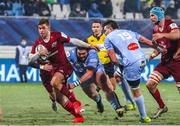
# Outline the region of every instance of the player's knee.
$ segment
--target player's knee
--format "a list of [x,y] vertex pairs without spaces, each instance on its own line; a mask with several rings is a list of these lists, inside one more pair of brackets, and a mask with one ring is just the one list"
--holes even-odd
[[136,88],[132,89],[132,93],[134,97],[138,97],[142,95],[140,88],[141,87],[138,87],[135,89]]
[[162,77],[158,74],[156,72],[152,72],[146,84],[146,88],[147,86],[148,90],[153,91],[156,87],[158,83],[162,80]]
[[146,84],[147,89],[151,91],[152,90],[154,86],[153,87],[154,83],[154,82],[150,80],[148,80]]

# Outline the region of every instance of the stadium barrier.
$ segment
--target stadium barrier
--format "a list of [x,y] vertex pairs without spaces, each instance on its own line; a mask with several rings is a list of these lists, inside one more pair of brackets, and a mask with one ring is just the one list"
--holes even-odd
[[[11,59],[0,58],[0,82],[3,83],[13,83],[20,82],[19,73],[18,69],[15,63],[15,59],[11,58]],[[153,59],[155,60],[150,61],[145,68],[145,69],[142,75],[142,82],[146,82],[149,76],[149,75],[157,64],[158,64],[159,60],[157,59]],[[27,73],[28,82],[37,83],[35,82],[40,82],[41,80],[39,76],[39,70],[32,68],[29,67]],[[167,79],[163,82],[171,83],[174,82],[173,78],[171,77]]]
[[[0,17],[0,31],[1,35],[0,40],[0,45],[18,45],[21,39],[21,37],[26,37],[29,43],[27,44],[31,45],[34,42],[38,35],[37,25],[39,20],[39,18],[31,18],[23,17],[19,18],[13,17]],[[52,31],[61,31],[72,37],[75,37],[80,39],[84,39],[90,35],[91,33],[91,25],[92,19],[86,20],[88,19],[50,19],[51,23],[51,27]],[[116,20],[118,23],[121,29],[128,29],[139,33],[149,38],[151,38],[153,25],[150,20],[146,19],[142,19],[144,20]],[[177,23],[180,27],[180,20],[176,20]]]

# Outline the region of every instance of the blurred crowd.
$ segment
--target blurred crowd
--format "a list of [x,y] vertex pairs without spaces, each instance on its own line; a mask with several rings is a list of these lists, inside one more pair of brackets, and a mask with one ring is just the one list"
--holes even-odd
[[179,19],[180,17],[180,0],[0,0],[0,15],[3,16],[50,16],[58,18],[80,17],[101,18],[124,18],[124,19],[128,18],[130,14],[134,19],[144,18],[148,18],[149,16],[149,11],[152,7],[157,6],[163,7],[167,15],[174,19]]

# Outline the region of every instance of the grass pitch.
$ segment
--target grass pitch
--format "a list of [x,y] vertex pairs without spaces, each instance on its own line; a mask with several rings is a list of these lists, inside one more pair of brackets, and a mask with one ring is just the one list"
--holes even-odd
[[[71,120],[73,117],[61,107],[58,107],[58,113],[53,112],[51,108],[51,103],[49,99],[48,95],[45,90],[41,84],[4,84],[0,83],[0,105],[3,111],[3,118],[0,123],[0,125],[72,125]],[[128,111],[123,118],[119,119],[115,119],[116,115],[115,111],[111,109],[111,107],[107,101],[106,101],[102,92],[101,93],[103,97],[103,102],[105,106],[105,110],[103,114],[96,113],[96,104],[83,93],[80,87],[77,87],[74,91],[79,99],[81,100],[85,110],[83,114],[86,120],[82,125],[141,125],[138,120],[139,120],[139,116],[138,111]],[[165,101],[169,109],[168,113],[165,114],[161,117],[149,123],[151,125],[180,125],[180,97],[174,84],[160,84],[159,87],[161,94]],[[157,105],[152,97],[147,90],[143,83],[141,86],[145,100],[146,109],[149,116],[156,110]],[[116,91],[121,102],[121,103],[125,104],[124,97],[119,87],[117,87]]]

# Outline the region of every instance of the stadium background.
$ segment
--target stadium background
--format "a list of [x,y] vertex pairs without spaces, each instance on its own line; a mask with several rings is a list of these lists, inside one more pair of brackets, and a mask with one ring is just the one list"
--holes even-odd
[[[151,39],[153,25],[149,19],[149,10],[154,6],[161,6],[165,11],[167,16],[171,18],[175,19],[177,24],[180,25],[179,17],[180,4],[180,0],[114,0],[27,0],[1,0],[0,3],[0,43],[0,82],[19,82],[18,71],[14,60],[15,54],[15,50],[16,46],[20,43],[22,36],[28,40],[28,44],[30,47],[37,37],[38,36],[37,25],[39,18],[44,16],[50,18],[52,31],[61,31],[72,37],[75,37],[83,40],[91,34],[91,21],[97,18],[103,21],[107,19],[113,19],[117,21],[121,29],[128,29],[139,33]],[[28,74],[29,82],[40,82],[38,71],[33,69],[29,69]],[[147,66],[143,75],[143,82],[147,80],[149,74],[158,62],[157,58]],[[142,45],[146,56],[152,51],[148,48]],[[164,82],[173,82],[172,78],[169,79]],[[67,45],[67,51],[73,45]]]
[[[31,46],[33,42],[38,36],[37,25],[40,17],[49,17],[51,22],[52,31],[61,31],[72,37],[76,37],[82,39],[84,39],[91,34],[91,21],[98,18],[102,20],[111,19],[116,20],[121,28],[133,30],[151,39],[153,25],[148,18],[150,8],[156,5],[163,7],[166,11],[167,16],[173,18],[180,27],[180,0],[106,0],[36,0],[0,0],[0,75],[0,104],[6,113],[5,114],[3,124],[47,124],[40,117],[44,118],[41,114],[36,116],[36,111],[29,113],[30,109],[38,107],[40,113],[50,107],[44,104],[48,102],[47,95],[42,89],[39,76],[39,71],[35,69],[29,68],[27,72],[28,74],[28,85],[21,85],[19,82],[18,70],[15,61],[15,49],[20,42],[21,38],[24,37],[28,39],[28,45]],[[166,116],[159,121],[156,121],[152,124],[180,124],[180,121],[177,121],[178,117],[178,113],[175,108],[179,105],[179,101],[174,97],[179,97],[175,91],[174,80],[170,77],[161,87],[163,92],[173,96],[169,96],[164,95],[171,109],[170,114],[174,115],[169,122],[169,115]],[[159,61],[159,57],[148,63],[142,76],[142,82],[146,82],[147,79],[150,73]],[[146,94],[145,97],[148,110],[148,114],[154,106],[150,107],[151,104],[154,104],[151,97]],[[146,57],[153,50],[143,45],[142,44]],[[25,118],[28,120],[16,120],[16,118],[21,118],[26,116],[35,116],[32,120]],[[56,117],[57,121],[49,124],[59,124],[61,121],[64,124],[70,124],[63,120],[58,120],[60,117]],[[91,10],[95,7],[97,13],[91,14]],[[72,45],[66,45],[66,50],[72,49]],[[137,124],[133,122],[129,123],[125,121],[120,124]],[[37,123],[33,122],[35,118],[42,121]],[[43,100],[41,101],[36,100],[37,95]],[[42,102],[40,108],[35,102]],[[17,94],[18,97],[12,97],[11,93]],[[22,97],[26,97],[30,98],[28,102]],[[130,115],[127,119],[132,119],[132,121],[136,122]],[[106,116],[98,117],[102,121]],[[77,94],[82,92],[78,89],[76,89]],[[96,121],[92,124],[103,124]],[[34,84],[38,84],[38,86],[32,85],[30,88],[29,84]],[[24,111],[24,116],[20,115],[21,111]],[[76,8],[80,8],[80,11],[76,12]],[[143,91],[147,92],[143,84]],[[55,116],[48,109],[51,116]],[[24,105],[20,104],[24,99]],[[85,104],[90,102],[85,100]],[[87,122],[86,124],[91,124],[91,122]],[[113,124],[104,122],[104,124]],[[15,83],[18,87],[14,87]],[[29,97],[30,93],[33,97]],[[14,109],[15,105],[18,109]],[[92,106],[94,111],[95,106]],[[36,93],[40,91],[41,93]]]
[[[1,35],[0,40],[0,63],[1,61],[0,68],[0,81],[3,82],[19,82],[18,69],[16,68],[15,59],[15,49],[21,40],[22,36],[26,38],[27,38],[29,47],[33,42],[36,38],[38,36],[37,25],[39,19],[23,17],[18,18],[14,17],[1,17],[0,20]],[[83,40],[91,34],[91,27],[90,27],[92,19],[86,20],[88,19],[51,19],[51,25],[52,31],[61,31],[72,37],[74,37],[79,38]],[[138,32],[139,33],[151,39],[152,31],[153,24],[147,19],[141,20],[143,19],[139,20],[117,20],[118,23],[121,29],[127,29]],[[159,61],[160,60],[156,59],[150,62],[149,62],[143,74],[143,78],[142,80],[143,82],[147,81],[148,76],[155,66]],[[39,74],[38,70],[29,68],[28,73],[29,82],[39,82],[40,80],[38,74],[39,76]],[[147,56],[148,56],[152,49],[149,48],[143,45],[142,46],[146,55]],[[66,45],[66,50],[70,49],[73,45]],[[169,79],[164,82],[173,82],[173,78],[169,78]],[[176,21],[179,26],[180,22],[180,21],[176,20]],[[104,20],[106,19],[102,19],[100,20]]]

